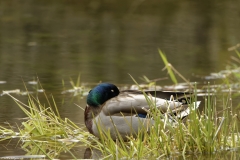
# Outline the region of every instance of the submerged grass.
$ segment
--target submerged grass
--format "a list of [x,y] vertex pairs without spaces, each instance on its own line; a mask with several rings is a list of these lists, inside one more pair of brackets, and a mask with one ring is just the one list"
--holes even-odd
[[[148,112],[148,116],[154,119],[155,123],[148,132],[144,127],[138,134],[136,138],[129,136],[128,141],[124,141],[120,135],[116,141],[112,140],[109,132],[105,132],[99,126],[100,139],[98,139],[88,133],[83,128],[79,127],[70,120],[61,118],[57,107],[53,97],[51,103],[44,91],[47,102],[44,106],[37,98],[28,93],[28,104],[25,104],[9,94],[27,116],[27,120],[21,123],[23,125],[18,127],[19,134],[11,128],[0,127],[0,132],[2,136],[1,140],[8,139],[18,135],[23,143],[22,147],[30,155],[46,155],[47,158],[52,159],[58,157],[61,152],[68,152],[76,159],[75,155],[71,152],[71,148],[77,143],[74,142],[81,142],[82,145],[90,147],[92,151],[96,150],[100,151],[102,158],[133,158],[138,159],[154,157],[159,158],[167,156],[174,156],[179,155],[184,156],[188,155],[207,154],[211,155],[223,151],[235,149],[240,147],[239,118],[237,114],[233,114],[234,107],[232,103],[232,94],[231,89],[222,95],[212,94],[209,85],[208,90],[202,102],[204,109],[200,111],[194,109],[194,102],[198,100],[197,91],[197,86],[189,86],[194,92],[194,96],[190,101],[191,106],[189,118],[183,122],[182,120],[172,117],[175,120],[169,120],[169,116],[163,113],[155,106],[154,99],[146,98],[151,108]],[[176,74],[182,79],[183,77],[168,61],[165,55],[160,50],[159,52],[165,64],[169,74],[174,83],[177,83]],[[140,87],[137,82],[133,79],[136,85]],[[230,83],[230,81],[224,80]],[[75,84],[78,86],[81,84]],[[188,81],[184,78],[183,80]]]

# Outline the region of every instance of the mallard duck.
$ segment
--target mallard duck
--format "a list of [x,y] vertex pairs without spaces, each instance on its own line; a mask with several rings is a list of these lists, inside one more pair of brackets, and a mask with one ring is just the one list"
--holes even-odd
[[[148,128],[154,124],[154,120],[146,116],[148,111],[150,108],[145,96],[150,99],[152,99],[158,108],[164,113],[168,112],[181,119],[182,119],[188,115],[190,111],[188,101],[184,93],[181,92],[177,93],[172,92],[152,91],[146,91],[144,96],[142,91],[129,90],[121,91],[113,84],[107,83],[101,83],[94,88],[90,91],[87,97],[87,105],[85,109],[84,115],[85,125],[89,132],[97,137],[100,137],[99,128],[103,131],[107,132],[110,131],[111,138],[115,140],[118,136],[120,134],[125,141],[128,136],[136,136],[140,128],[144,127]],[[176,98],[176,100],[172,100],[168,99],[172,96]],[[198,101],[195,109],[199,106],[200,102]]]

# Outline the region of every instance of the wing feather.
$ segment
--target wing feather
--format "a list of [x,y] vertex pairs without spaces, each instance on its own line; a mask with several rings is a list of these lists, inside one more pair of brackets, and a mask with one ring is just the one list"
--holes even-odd
[[[127,113],[146,113],[146,110],[150,109],[148,101],[147,101],[145,96],[142,94],[134,94],[123,92],[125,93],[121,93],[120,95],[109,100],[105,103],[103,108],[102,111],[107,115],[111,115],[122,112]],[[182,106],[182,103],[180,102],[174,101],[170,101],[160,98],[153,97],[150,95],[146,97],[148,98],[147,99],[151,101],[151,103],[155,104],[162,112],[166,112],[170,109],[171,110],[173,110],[177,108]],[[144,111],[143,107],[144,108],[146,109]]]

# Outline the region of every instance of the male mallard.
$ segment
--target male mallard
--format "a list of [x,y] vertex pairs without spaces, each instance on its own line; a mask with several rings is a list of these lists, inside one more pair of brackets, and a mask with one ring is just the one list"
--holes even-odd
[[[128,90],[120,92],[118,88],[114,85],[109,83],[101,83],[90,91],[87,97],[87,104],[84,115],[85,124],[89,132],[95,136],[100,137],[99,131],[99,127],[104,131],[110,131],[112,139],[116,140],[118,132],[125,141],[129,135],[136,136],[138,132],[143,126],[147,129],[154,123],[153,119],[146,117],[147,112],[150,108],[145,96],[141,91]],[[167,112],[173,114],[182,119],[188,115],[190,111],[189,106],[185,97],[183,93],[164,92],[158,91],[147,91],[147,97],[153,100],[155,105],[161,110],[162,114]],[[179,100],[165,100],[171,96],[172,95]],[[196,102],[196,109],[201,102]]]

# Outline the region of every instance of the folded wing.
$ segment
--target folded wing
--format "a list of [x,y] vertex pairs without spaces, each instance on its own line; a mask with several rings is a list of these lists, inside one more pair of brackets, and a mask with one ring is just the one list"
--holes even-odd
[[169,110],[181,110],[184,108],[181,102],[174,101],[170,101],[160,98],[154,97],[150,95],[146,95],[146,97],[142,94],[134,94],[126,92],[123,92],[118,96],[109,100],[104,104],[104,108],[101,110],[107,115],[111,115],[123,112],[124,113],[146,113],[146,109],[147,110],[151,108],[148,106],[155,105],[163,112],[163,113],[168,111]]

